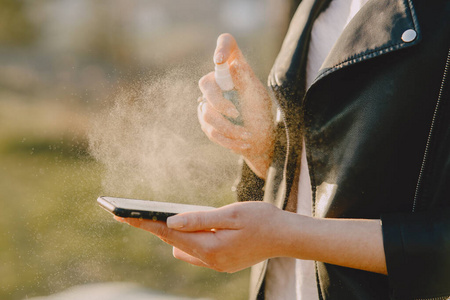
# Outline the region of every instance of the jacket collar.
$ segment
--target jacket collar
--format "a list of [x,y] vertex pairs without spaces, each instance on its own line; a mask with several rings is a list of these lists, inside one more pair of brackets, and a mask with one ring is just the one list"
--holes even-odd
[[311,31],[314,21],[317,17],[327,6],[331,0],[303,0],[298,7],[296,12],[293,17],[279,53],[269,76],[268,83],[273,86],[281,86],[299,76],[299,71],[303,72],[306,60]]
[[415,45],[421,40],[421,34],[414,8],[410,0],[371,0],[359,11],[347,26],[325,60],[322,66],[316,81],[337,70],[365,60],[397,50]]
[[[369,0],[348,25],[343,32],[323,64],[318,76],[315,82],[335,71],[366,60],[381,55],[417,44],[421,38],[420,30],[411,0]],[[312,26],[315,19],[329,4],[329,0],[303,0],[299,6],[294,16],[279,54],[269,77],[269,85],[281,87],[288,90],[298,91],[299,85],[304,87],[304,76],[306,65],[306,60]],[[414,30],[416,36],[411,42],[403,35],[407,30]]]

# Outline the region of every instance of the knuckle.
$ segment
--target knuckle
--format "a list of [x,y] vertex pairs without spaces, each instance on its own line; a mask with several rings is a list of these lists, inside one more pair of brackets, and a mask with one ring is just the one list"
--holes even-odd
[[206,75],[202,77],[201,77],[198,83],[199,87],[205,87],[207,83],[208,79],[207,75]]
[[234,223],[238,221],[240,219],[241,215],[241,211],[238,209],[234,207],[230,209],[228,217],[230,221],[234,222]]
[[205,118],[205,114],[204,110],[205,104],[200,104],[197,109],[197,114],[200,122],[206,122]]
[[205,122],[209,123],[209,124],[213,122],[213,118],[209,112],[209,105],[205,104],[204,104],[202,108],[203,118]]
[[217,138],[217,132],[214,128],[210,127],[206,128],[205,127],[205,132],[208,137],[213,138]]
[[214,73],[209,73],[200,78],[198,84],[201,90],[207,90],[212,85],[214,76]]
[[212,129],[216,131],[224,131],[226,127],[221,121],[217,119],[217,115],[213,113],[208,111],[204,111],[203,114],[203,119],[205,122],[205,123],[209,124]]
[[214,108],[219,112],[222,114],[225,114],[227,110],[233,107],[233,105],[227,100],[223,100],[223,98],[220,99],[214,103]]
[[203,214],[199,214],[197,218],[195,220],[195,224],[196,228],[203,229],[205,228],[206,224],[205,216]]
[[220,142],[222,141],[222,134],[218,131],[214,129],[211,129],[209,132],[209,137],[215,141]]
[[162,240],[166,242],[169,235],[169,228],[168,228],[165,226],[161,226],[156,230],[155,234]]
[[205,128],[204,132],[205,134],[211,141],[215,141],[216,138],[214,136],[214,131],[215,133],[214,129],[210,128]]

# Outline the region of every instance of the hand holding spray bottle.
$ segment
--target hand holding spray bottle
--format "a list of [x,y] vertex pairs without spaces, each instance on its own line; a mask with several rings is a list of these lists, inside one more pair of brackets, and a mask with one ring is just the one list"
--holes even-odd
[[[215,78],[216,82],[219,86],[223,92],[224,98],[232,102],[240,114],[239,96],[238,92],[235,88],[230,72],[228,62],[220,64],[215,63]],[[239,126],[243,126],[243,122],[241,114],[237,118],[233,118],[226,116],[225,117],[230,120],[234,124]]]

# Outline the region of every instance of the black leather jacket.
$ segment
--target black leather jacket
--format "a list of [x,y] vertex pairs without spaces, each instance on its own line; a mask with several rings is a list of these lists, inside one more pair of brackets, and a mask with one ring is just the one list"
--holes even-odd
[[[297,11],[269,78],[269,84],[281,116],[277,128],[277,138],[274,158],[265,183],[259,179],[244,165],[238,186],[238,197],[242,200],[264,200],[285,208],[299,162],[303,137],[305,142],[312,187],[314,213],[315,217],[381,219],[388,276],[317,262],[316,267],[320,299],[446,299],[450,294],[450,40],[450,0],[370,0],[348,25],[323,65],[320,74],[309,89],[305,88],[305,67],[311,28],[315,18],[328,4],[328,0],[303,0]],[[266,264],[262,263],[254,267],[254,296],[263,299],[263,276]]]

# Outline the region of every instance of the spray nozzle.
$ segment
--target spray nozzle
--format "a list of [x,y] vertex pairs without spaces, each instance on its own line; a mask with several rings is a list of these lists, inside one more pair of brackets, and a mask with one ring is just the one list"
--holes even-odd
[[223,91],[228,91],[234,89],[234,83],[233,83],[229,69],[229,65],[228,62],[226,62],[222,64],[215,64],[215,78],[216,82]]

